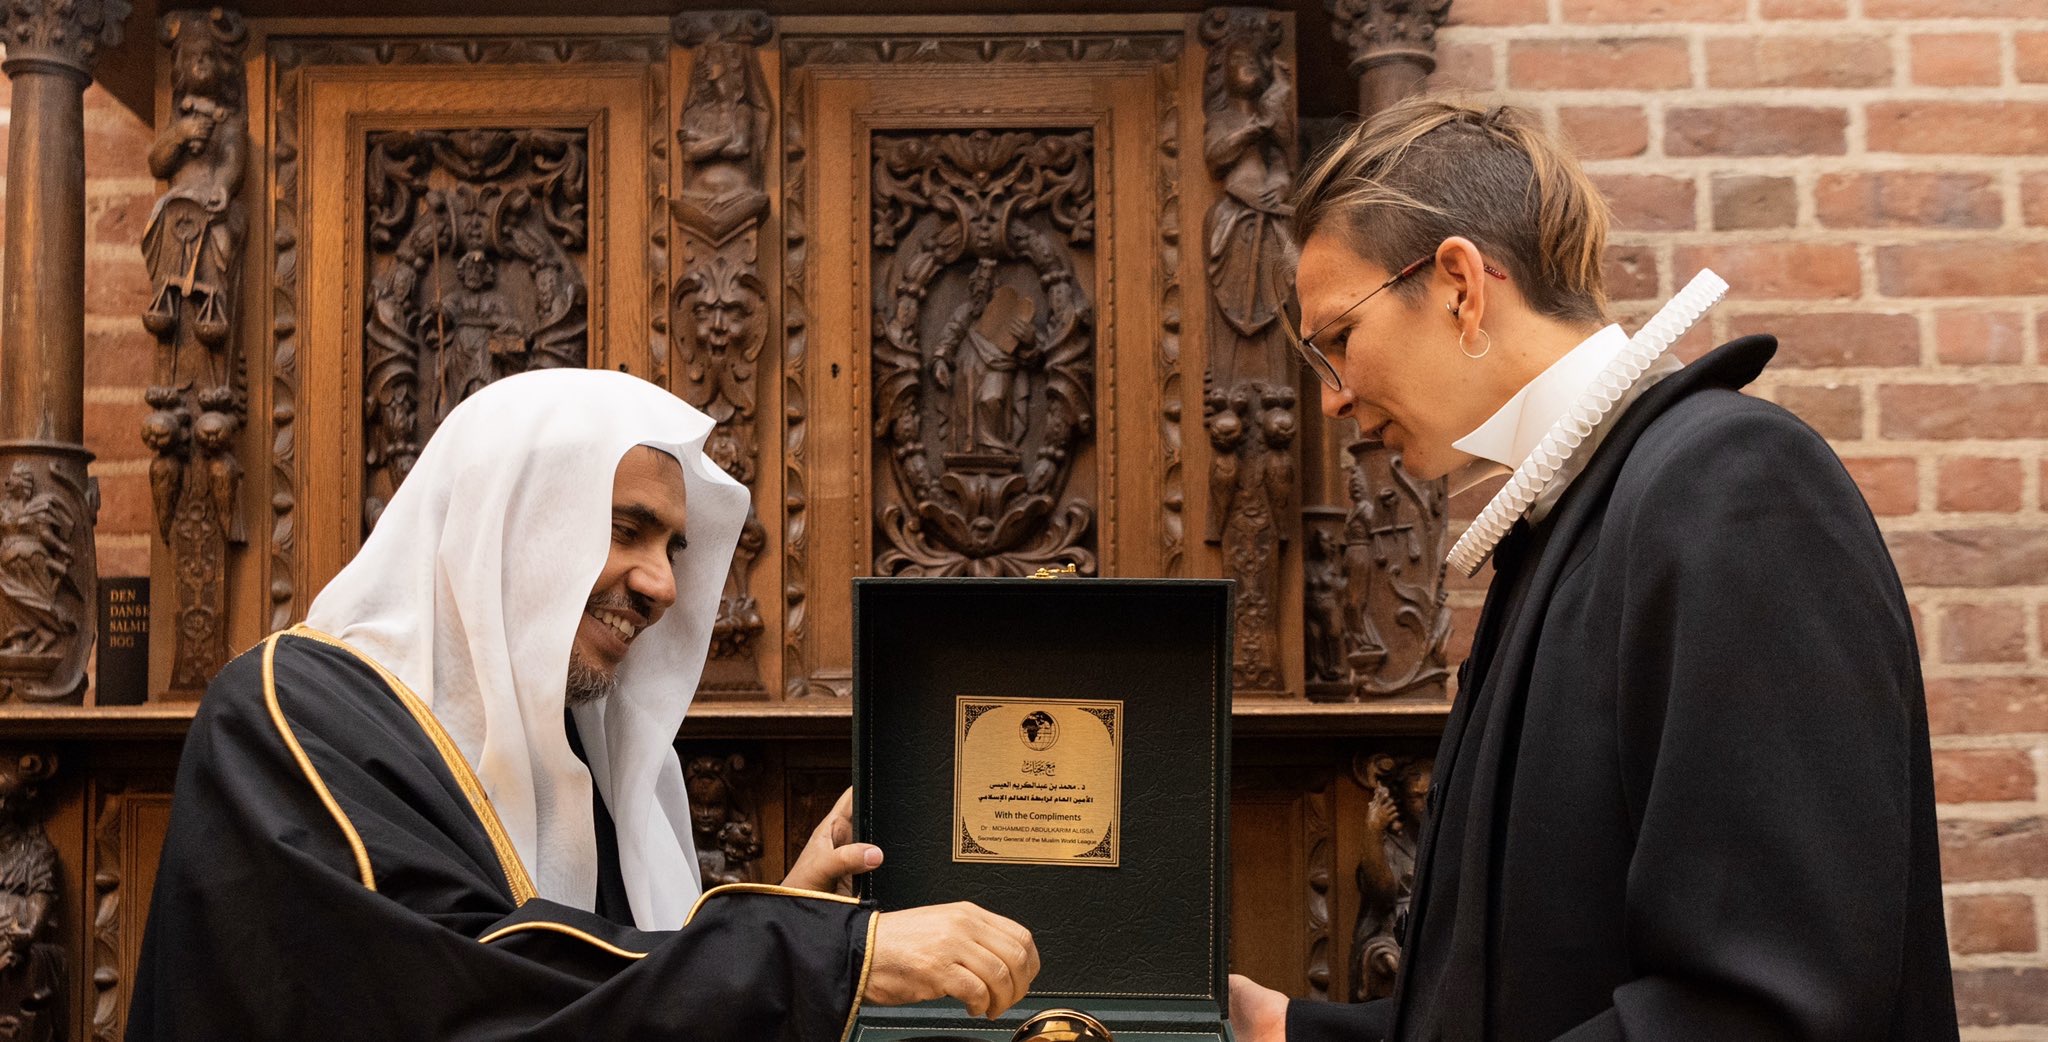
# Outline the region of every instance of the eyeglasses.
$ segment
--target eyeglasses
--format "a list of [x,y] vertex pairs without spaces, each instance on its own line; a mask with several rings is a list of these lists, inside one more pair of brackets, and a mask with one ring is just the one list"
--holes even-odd
[[[1331,390],[1340,392],[1343,388],[1341,377],[1328,357],[1314,342],[1317,337],[1381,292],[1425,267],[1435,259],[1433,254],[1418,259],[1404,267],[1345,310],[1321,324],[1309,335],[1292,340],[1293,347],[1305,365]],[[1484,271],[1497,279],[1506,280],[1506,274],[1489,264],[1483,264]]]

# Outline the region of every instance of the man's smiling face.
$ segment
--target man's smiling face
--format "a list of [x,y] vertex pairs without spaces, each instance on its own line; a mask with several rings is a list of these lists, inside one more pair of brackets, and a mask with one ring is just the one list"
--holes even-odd
[[675,561],[687,544],[685,532],[687,517],[684,475],[677,459],[649,446],[636,446],[625,453],[615,471],[610,520],[611,534],[609,555],[580,617],[570,656],[567,699],[572,706],[602,698],[616,686],[618,667],[637,636],[655,623],[676,600]]

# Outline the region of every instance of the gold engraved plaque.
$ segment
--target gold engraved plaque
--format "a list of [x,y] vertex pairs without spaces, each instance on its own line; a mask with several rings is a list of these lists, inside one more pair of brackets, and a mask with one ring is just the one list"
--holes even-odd
[[1122,702],[1048,699],[1004,699],[960,695],[956,701],[954,861],[1112,867],[1119,865]]

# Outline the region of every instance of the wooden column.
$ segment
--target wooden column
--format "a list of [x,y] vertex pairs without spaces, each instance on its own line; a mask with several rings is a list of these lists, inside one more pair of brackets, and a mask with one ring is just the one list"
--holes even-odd
[[6,59],[0,67],[12,81],[3,300],[0,304],[0,596],[0,700],[81,702],[86,685],[84,667],[94,639],[95,566],[92,529],[98,501],[85,472],[91,455],[82,446],[84,362],[84,152],[83,97],[97,53],[118,43],[127,0],[10,0],[4,16]]
[[1423,89],[1426,77],[1435,69],[1435,33],[1447,17],[1452,0],[1324,0],[1333,20],[1334,35],[1349,49],[1349,71],[1358,83],[1360,113],[1367,117]]

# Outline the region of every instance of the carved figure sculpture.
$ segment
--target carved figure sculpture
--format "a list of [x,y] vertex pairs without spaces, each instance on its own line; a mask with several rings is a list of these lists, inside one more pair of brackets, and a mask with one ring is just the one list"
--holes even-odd
[[[1380,509],[1371,489],[1363,456],[1358,456],[1346,473],[1347,492],[1351,505],[1344,524],[1346,595],[1345,657],[1354,678],[1373,676],[1388,653],[1375,620],[1370,560],[1374,540],[1371,533],[1379,526]],[[1356,455],[1363,451],[1355,446],[1351,451]]]
[[[155,290],[143,322],[165,344],[175,345],[188,336],[209,349],[209,385],[226,384],[231,369],[224,349],[231,326],[231,304],[246,223],[246,209],[239,198],[250,146],[244,121],[239,52],[247,31],[239,15],[215,9],[209,13],[177,12],[163,21],[162,39],[172,50],[173,117],[151,146],[147,161],[153,175],[170,184],[153,208],[141,242]],[[158,383],[171,386],[192,375],[159,368]],[[159,353],[160,360],[176,365],[177,351]]]
[[235,417],[227,412],[210,410],[202,413],[193,426],[193,434],[203,458],[211,509],[223,537],[230,543],[239,544],[246,542],[246,534],[238,506],[243,470],[234,455],[232,442],[239,425]]
[[1282,25],[1263,10],[1219,8],[1205,16],[1201,36],[1211,46],[1204,87],[1206,117],[1205,162],[1224,193],[1207,216],[1206,257],[1213,300],[1237,342],[1217,369],[1235,375],[1277,375],[1284,348],[1273,335],[1284,297],[1274,273],[1286,270],[1291,247],[1285,225],[1293,211],[1286,201],[1291,190],[1295,115],[1291,69],[1275,53],[1282,40]]
[[5,496],[0,501],[0,608],[6,612],[6,631],[0,635],[0,654],[37,655],[52,653],[60,640],[76,631],[77,625],[59,606],[60,591],[68,581],[71,561],[70,541],[78,519],[59,495],[39,490],[36,477],[29,463],[17,461],[5,480]]
[[1355,775],[1371,795],[1366,817],[1368,837],[1356,874],[1361,900],[1358,921],[1353,935],[1352,1002],[1390,995],[1403,957],[1400,947],[1413,894],[1417,847],[1425,823],[1433,763],[1427,760],[1400,761],[1388,755],[1373,756]]
[[1279,652],[1281,552],[1294,526],[1296,397],[1287,381],[1295,372],[1278,323],[1287,295],[1276,273],[1286,270],[1293,249],[1287,233],[1295,116],[1291,68],[1278,54],[1285,28],[1269,11],[1249,8],[1217,8],[1204,15],[1199,34],[1209,49],[1204,80],[1205,164],[1221,192],[1206,217],[1204,251],[1212,314],[1205,420],[1211,439],[1211,503],[1205,529],[1208,541],[1220,548],[1225,574],[1238,582],[1234,679],[1239,691],[1277,693],[1286,689]]
[[688,758],[684,764],[685,785],[689,798],[693,832],[704,887],[757,880],[761,850],[754,821],[740,805],[739,790],[748,761],[738,753],[726,756],[700,755]]
[[1343,550],[1335,532],[1318,528],[1312,535],[1305,565],[1306,608],[1305,617],[1307,672],[1311,681],[1336,682],[1346,680],[1349,671],[1344,659],[1343,643],[1345,632]]
[[763,148],[768,144],[769,96],[753,47],[767,38],[766,17],[743,18],[727,23],[683,16],[678,19],[678,36],[698,43],[678,138],[686,169],[685,186],[680,197],[679,220],[705,231],[712,242],[722,242],[730,233],[765,211],[768,201],[762,178]]
[[459,284],[442,298],[432,328],[442,370],[437,381],[436,419],[437,423],[458,403],[499,377],[525,370],[526,339],[510,300],[497,286],[497,264],[479,248],[464,253],[455,265]]
[[241,471],[232,446],[245,410],[242,363],[233,341],[247,206],[241,195],[249,150],[241,67],[246,28],[240,15],[217,8],[210,11],[174,11],[163,18],[161,40],[171,51],[172,117],[149,149],[150,170],[169,185],[152,210],[141,244],[154,291],[142,322],[159,339],[153,383],[145,396],[154,411],[144,420],[142,438],[154,453],[149,473],[158,528],[168,546],[177,579],[173,689],[196,692],[225,661],[226,544],[246,541],[236,501]]
[[55,759],[37,754],[0,755],[0,1038],[24,1042],[53,1042],[61,1036],[67,1011],[64,999],[65,959],[56,931],[58,861],[55,848],[44,833],[33,808],[39,783],[54,775]]
[[162,538],[169,543],[172,522],[187,465],[186,447],[190,436],[190,418],[177,403],[177,397],[173,396],[144,418],[142,439],[154,455],[148,467],[154,512]]

